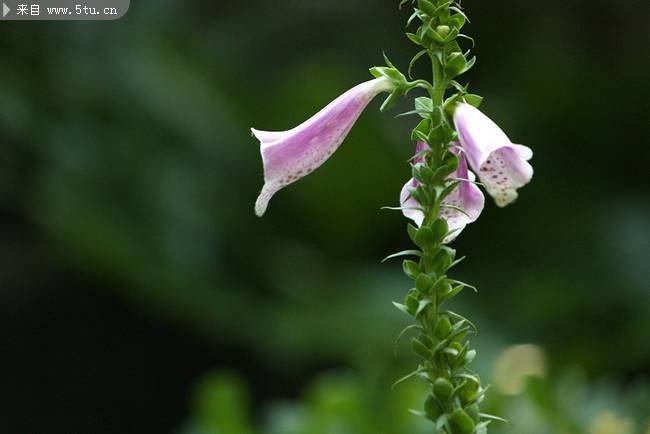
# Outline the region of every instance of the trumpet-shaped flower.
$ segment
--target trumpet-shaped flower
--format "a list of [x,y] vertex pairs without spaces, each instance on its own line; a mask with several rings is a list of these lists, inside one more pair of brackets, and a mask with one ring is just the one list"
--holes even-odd
[[454,114],[454,122],[456,126],[462,147],[473,170],[477,172],[481,182],[499,207],[503,207],[514,201],[518,197],[517,189],[522,187],[530,181],[533,175],[533,168],[527,161],[531,159],[533,155],[532,150],[525,146],[513,144],[507,136],[495,123],[476,108],[468,104],[459,104]]
[[[480,215],[483,209],[485,200],[483,193],[474,183],[475,175],[468,170],[467,161],[463,152],[458,152],[459,164],[457,170],[448,177],[452,180],[459,180],[459,184],[453,192],[448,195],[442,203],[442,207],[439,215],[446,220],[450,232],[443,242],[448,243],[452,241],[457,237],[467,224],[474,222]],[[412,178],[404,186],[401,192],[400,199],[403,214],[415,222],[418,226],[422,225],[425,217],[420,205],[411,195],[410,190],[418,187],[419,182]],[[420,154],[429,146],[423,142],[417,142],[416,155]],[[421,163],[425,157],[419,156],[415,158],[414,163]]]
[[311,118],[295,128],[281,132],[271,132],[252,129],[252,133],[261,142],[261,153],[263,161],[265,183],[255,205],[255,211],[258,216],[264,215],[270,200],[275,193],[284,187],[295,182],[321,166],[339,147],[363,111],[372,99],[380,93],[394,90],[395,86],[389,78],[381,77],[358,85],[336,99]]

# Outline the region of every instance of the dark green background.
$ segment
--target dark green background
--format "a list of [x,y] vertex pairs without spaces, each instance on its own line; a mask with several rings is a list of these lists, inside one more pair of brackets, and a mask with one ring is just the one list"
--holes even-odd
[[[393,340],[406,320],[390,305],[409,289],[398,263],[380,264],[382,256],[408,246],[402,216],[378,208],[395,203],[409,172],[406,162],[414,146],[406,139],[416,119],[380,115],[376,100],[362,117],[339,152],[313,175],[277,194],[263,220],[255,218],[251,207],[262,184],[261,160],[249,127],[279,131],[295,126],[351,86],[370,78],[366,68],[381,63],[382,50],[404,69],[416,49],[402,35],[408,11],[397,12],[396,1],[344,0],[261,0],[242,2],[133,0],[129,14],[119,22],[0,23],[0,434],[173,433],[237,434],[249,432],[236,426],[205,428],[200,389],[228,390],[217,380],[200,380],[208,372],[236,372],[250,390],[251,423],[265,428],[270,406],[282,399],[311,406],[307,391],[329,378],[327,372],[346,372],[382,397],[396,396],[387,386],[414,363],[403,350],[398,360],[391,355]],[[596,388],[645,434],[650,399],[635,399],[650,374],[650,196],[648,3],[644,1],[464,1],[479,61],[468,77],[473,91],[486,97],[482,108],[517,142],[534,148],[535,178],[512,207],[502,210],[489,203],[479,221],[469,226],[454,245],[467,259],[456,275],[480,287],[480,295],[465,294],[458,308],[478,322],[479,367],[489,383],[491,361],[509,344],[531,342],[545,349],[550,365],[547,393],[562,395],[566,372],[580,372],[585,395],[569,404],[576,413],[590,405]],[[491,407],[509,417],[520,402],[533,402],[544,420],[534,433],[575,434],[550,401],[523,396],[508,398],[495,394]],[[385,413],[368,399],[366,412],[349,410],[370,421]],[[326,432],[366,433],[357,425]],[[586,411],[577,417],[588,427],[593,414]],[[391,403],[400,416],[407,404]],[[517,425],[493,431],[518,432]]]

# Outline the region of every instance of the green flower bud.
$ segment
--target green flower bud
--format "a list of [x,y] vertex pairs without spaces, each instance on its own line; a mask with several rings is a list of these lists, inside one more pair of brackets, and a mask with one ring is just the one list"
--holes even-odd
[[450,27],[446,25],[439,25],[436,29],[436,31],[443,39],[447,37],[448,36],[450,31]]
[[450,381],[442,377],[435,380],[433,387],[433,391],[435,396],[442,402],[447,401],[453,392],[453,386]]
[[478,397],[480,393],[480,386],[478,382],[471,380],[467,380],[464,384],[460,389],[458,393],[459,396],[464,403],[470,403],[475,401]]
[[472,419],[463,409],[458,409],[453,412],[451,418],[453,425],[454,429],[454,433],[465,434],[470,434],[474,432],[476,425]]
[[[452,341],[448,348],[450,348],[454,350],[459,354],[463,351],[463,346],[459,343],[455,341],[453,343]],[[454,363],[458,356],[458,355],[447,354],[447,359],[450,364]]]
[[449,334],[452,328],[451,323],[447,317],[441,317],[437,322],[435,328],[435,334],[436,338],[442,340],[446,338]]
[[428,275],[423,273],[418,276],[416,283],[416,287],[419,292],[425,295],[430,294],[433,288],[434,282],[432,278]]
[[405,260],[403,263],[403,270],[405,274],[409,277],[413,279],[417,278],[421,271],[417,263],[411,260]]
[[436,399],[433,395],[429,395],[426,400],[424,406],[424,410],[427,417],[431,420],[436,421],[443,413]]
[[431,228],[426,227],[422,227],[416,232],[415,242],[420,248],[430,250],[436,242],[436,238]]
[[453,52],[448,56],[446,65],[445,66],[445,72],[448,77],[454,77],[462,73],[466,69],[467,65],[467,61],[465,57],[462,53],[457,52]]
[[407,310],[411,315],[415,315],[417,311],[419,304],[417,297],[410,293],[405,297],[404,305],[406,306]]
[[478,405],[477,404],[473,404],[465,409],[465,411],[475,423],[479,423],[480,421],[480,410]]

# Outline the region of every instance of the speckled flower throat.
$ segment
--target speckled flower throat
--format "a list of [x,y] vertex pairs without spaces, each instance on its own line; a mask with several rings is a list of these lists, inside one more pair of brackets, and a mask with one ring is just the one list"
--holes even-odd
[[[326,162],[340,146],[367,105],[381,93],[389,93],[380,109],[387,112],[400,99],[416,91],[425,95],[415,97],[413,110],[403,114],[418,118],[410,137],[404,143],[414,142],[415,154],[411,161],[411,177],[401,189],[399,210],[412,222],[407,225],[407,232],[415,247],[388,256],[385,260],[401,258],[404,273],[414,282],[403,301],[393,305],[414,319],[412,324],[400,333],[399,339],[411,335],[411,348],[421,361],[414,370],[396,383],[420,377],[431,389],[420,409],[410,411],[433,422],[432,432],[451,434],[485,434],[490,423],[501,418],[480,412],[480,405],[486,393],[479,376],[469,366],[476,355],[467,338],[477,331],[473,323],[461,315],[447,309],[447,302],[467,289],[477,290],[472,286],[449,277],[450,270],[462,260],[449,245],[471,223],[476,221],[484,210],[485,198],[482,186],[500,208],[511,203],[518,197],[518,190],[532,180],[533,170],[529,162],[533,154],[530,148],[512,142],[498,126],[478,109],[482,101],[480,96],[470,93],[459,77],[475,65],[477,59],[470,54],[475,41],[461,32],[468,20],[459,1],[427,0],[402,0],[399,6],[413,5],[413,12],[408,19],[408,27],[414,31],[405,36],[419,48],[404,74],[384,56],[386,65],[369,69],[374,78],[350,89],[302,124],[290,130],[279,132],[251,130],[260,142],[264,171],[264,185],[255,205],[256,215],[263,216],[274,194],[310,173]],[[413,79],[411,71],[416,62],[427,60],[431,64],[432,79]]]

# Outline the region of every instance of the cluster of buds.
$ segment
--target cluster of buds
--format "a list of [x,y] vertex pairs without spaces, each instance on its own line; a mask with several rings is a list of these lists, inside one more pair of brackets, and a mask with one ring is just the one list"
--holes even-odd
[[[477,220],[484,208],[485,197],[479,186],[483,186],[499,207],[506,206],[517,198],[517,191],[531,180],[534,171],[528,162],[533,156],[530,148],[513,143],[495,123],[477,109],[483,98],[467,92],[467,87],[457,81],[459,76],[474,66],[476,58],[470,56],[471,49],[464,52],[459,41],[472,39],[460,32],[468,21],[458,0],[402,0],[400,6],[410,3],[415,7],[407,26],[419,21],[417,31],[405,35],[421,49],[413,58],[405,75],[386,58],[386,66],[370,68],[375,79],[360,84],[346,92],[302,124],[290,130],[278,132],[251,130],[260,141],[265,183],[255,205],[256,215],[263,215],[272,196],[281,189],[309,174],[326,162],[338,148],[371,100],[381,93],[390,94],[381,107],[382,112],[392,108],[397,101],[416,88],[426,90],[428,95],[414,99],[414,110],[403,114],[421,117],[411,136],[416,143],[416,152],[411,162],[412,177],[401,190],[399,210],[415,223],[407,226],[408,235],[418,248],[397,253],[386,258],[412,257],[403,261],[403,271],[415,282],[402,303],[395,303],[396,307],[414,318],[416,323],[406,328],[400,337],[409,332],[417,332],[411,343],[412,351],[422,359],[417,369],[398,382],[418,376],[429,383],[431,390],[422,409],[413,412],[434,421],[436,434],[486,434],[489,423],[500,418],[481,413],[479,407],[486,391],[479,377],[469,366],[476,354],[466,338],[477,329],[468,319],[446,309],[446,302],[472,286],[449,277],[447,272],[462,260],[456,257],[456,251],[448,246],[468,224]],[[413,66],[422,58],[430,59],[433,79],[409,81]]]

